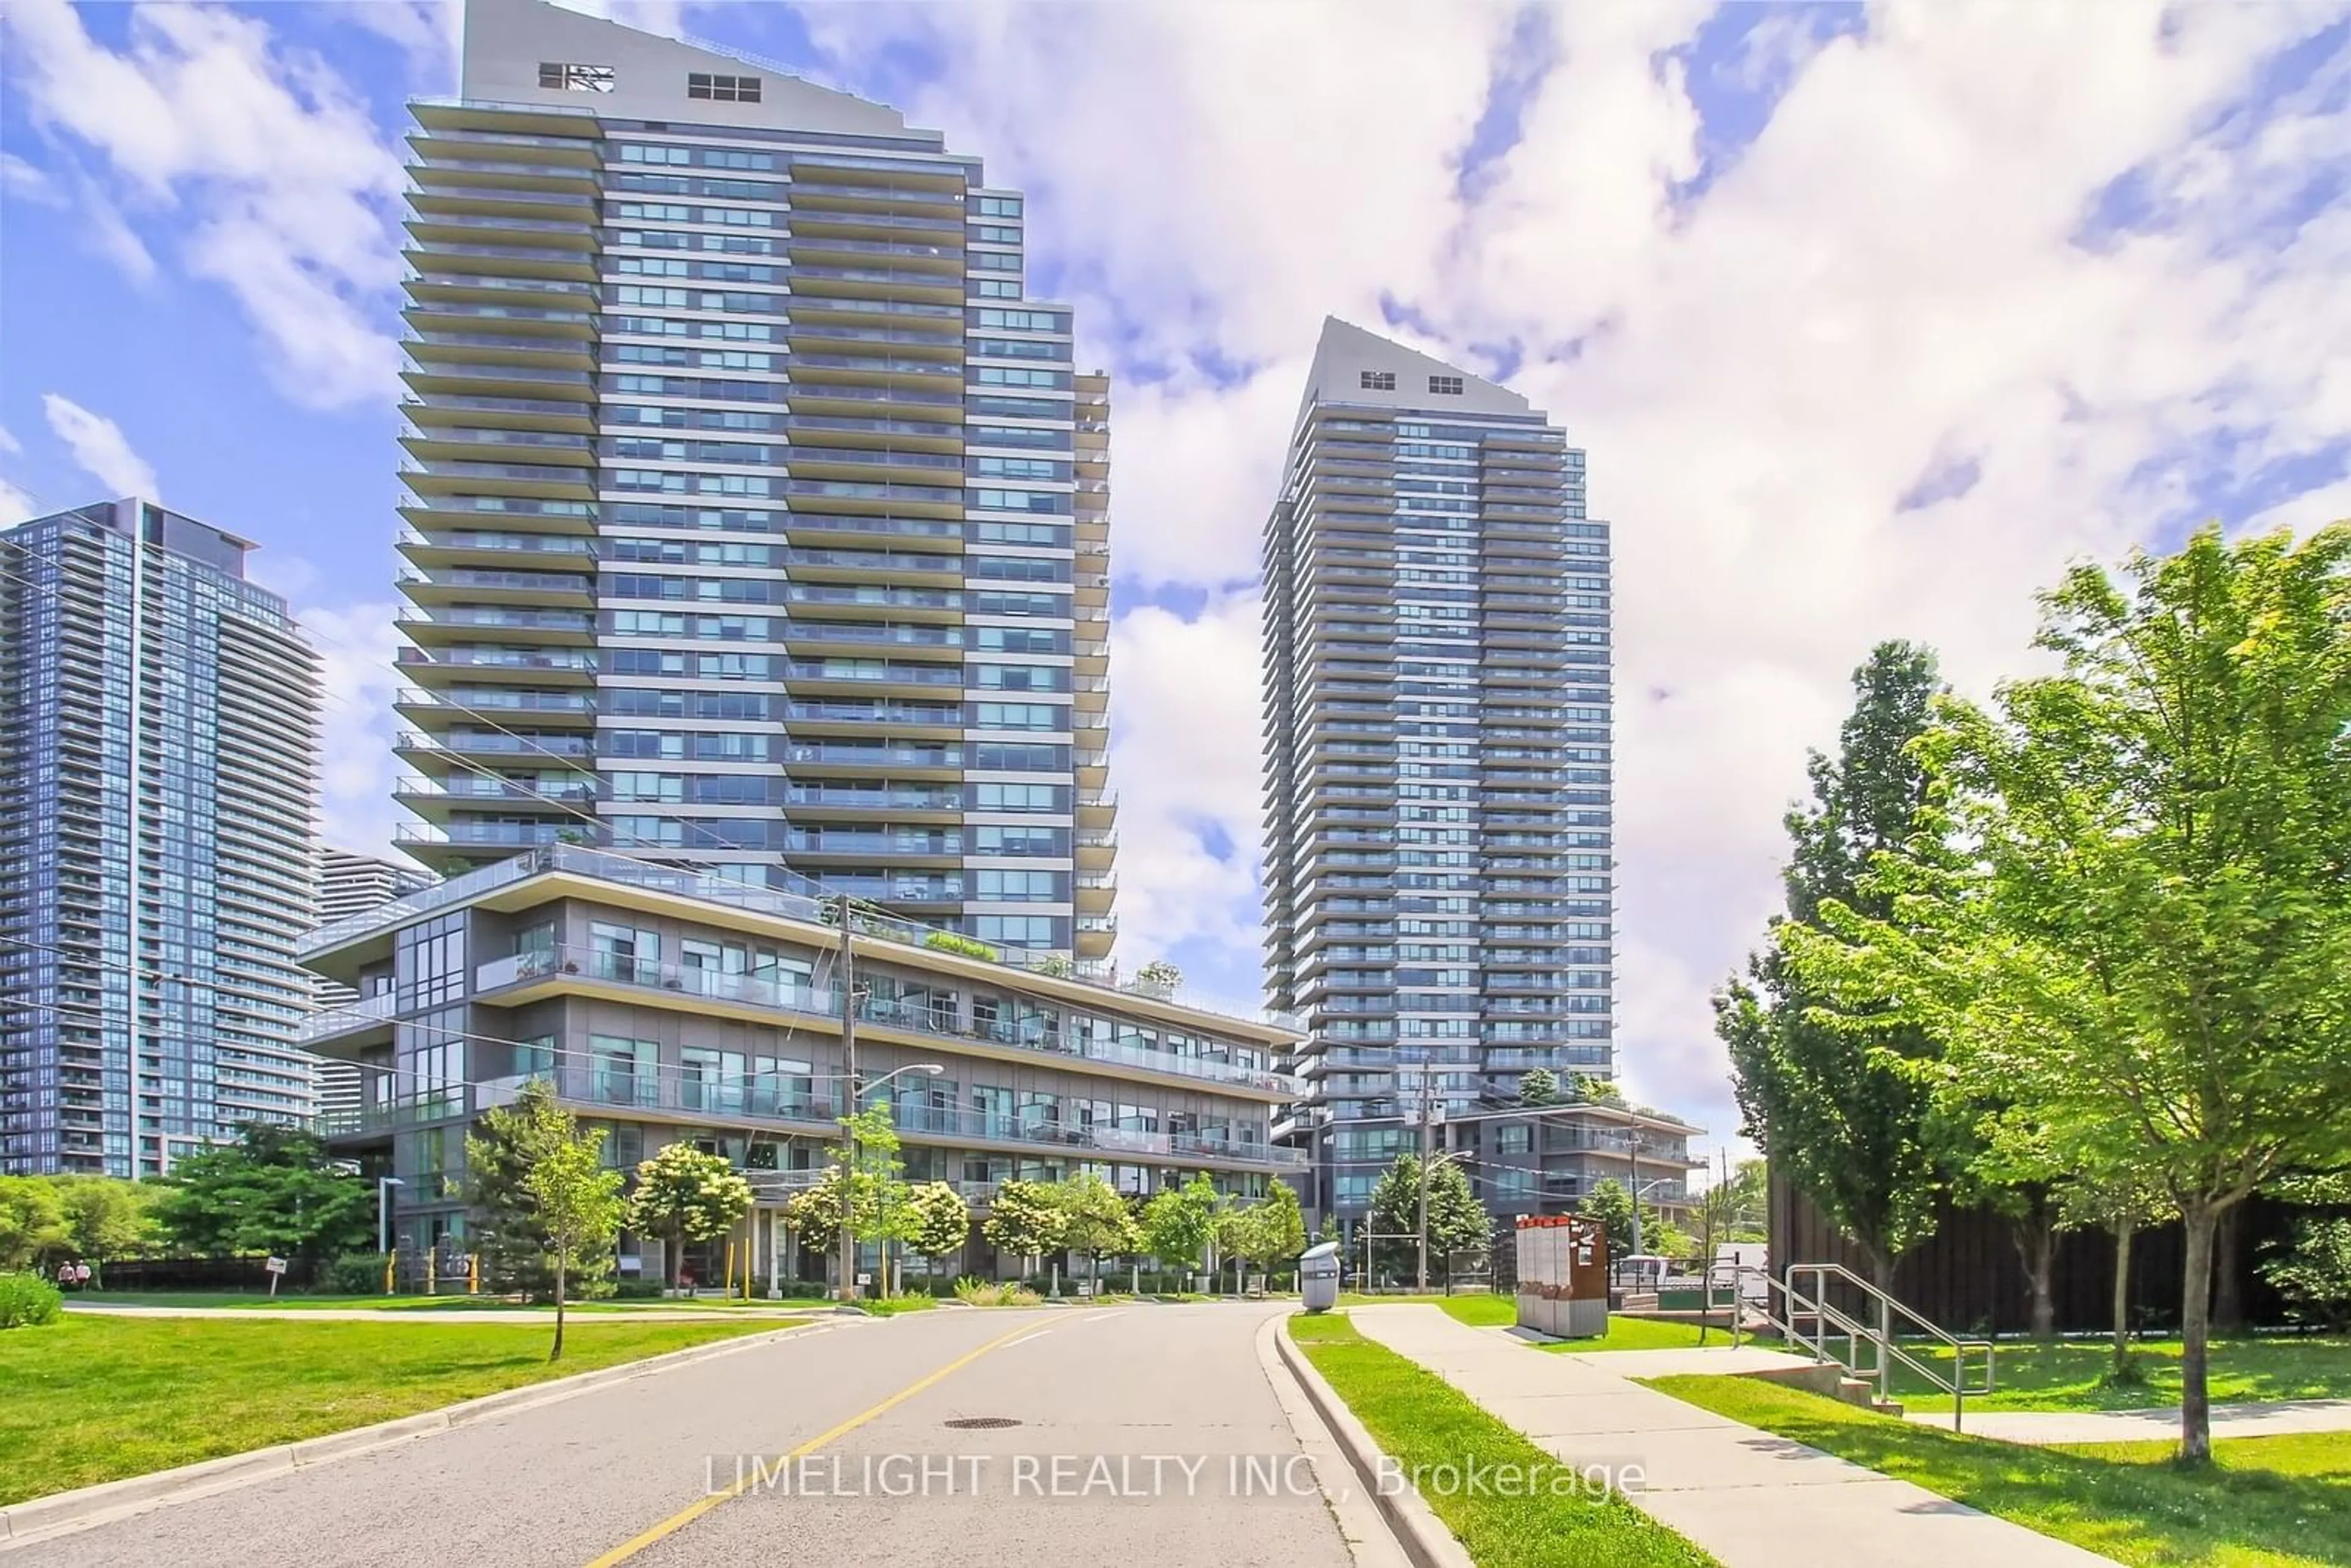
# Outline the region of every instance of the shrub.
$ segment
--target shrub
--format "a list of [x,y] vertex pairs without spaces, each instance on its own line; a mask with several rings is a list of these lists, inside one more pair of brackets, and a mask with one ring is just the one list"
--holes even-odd
[[930,1295],[912,1294],[883,1300],[868,1301],[860,1304],[868,1314],[887,1317],[934,1308],[937,1303]]
[[340,1255],[332,1260],[326,1270],[325,1281],[329,1293],[353,1295],[381,1294],[384,1289],[386,1258],[381,1253]]
[[0,1274],[0,1330],[49,1323],[56,1321],[62,1312],[62,1296],[57,1287],[37,1274],[21,1272]]
[[956,1299],[969,1305],[985,1306],[1032,1306],[1040,1304],[1042,1298],[1033,1290],[1019,1282],[994,1283],[967,1276],[956,1281],[954,1289]]
[[923,945],[931,949],[995,962],[998,957],[998,949],[990,944],[957,934],[943,931],[932,931],[925,937]]

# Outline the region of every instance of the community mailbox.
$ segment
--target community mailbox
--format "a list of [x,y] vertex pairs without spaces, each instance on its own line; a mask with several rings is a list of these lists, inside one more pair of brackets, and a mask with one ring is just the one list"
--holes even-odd
[[1301,1294],[1305,1310],[1311,1313],[1328,1311],[1336,1305],[1341,1270],[1338,1242],[1323,1242],[1308,1249],[1300,1258],[1299,1273]]
[[1603,1222],[1583,1216],[1525,1216],[1517,1221],[1517,1325],[1559,1338],[1600,1337],[1608,1332],[1606,1230]]

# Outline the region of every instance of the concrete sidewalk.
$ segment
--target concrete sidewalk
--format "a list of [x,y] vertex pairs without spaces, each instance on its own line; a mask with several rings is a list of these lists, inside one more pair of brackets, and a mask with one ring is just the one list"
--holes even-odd
[[[1657,1375],[1666,1367],[1643,1367],[1651,1353],[1604,1353],[1581,1356],[1536,1351],[1506,1334],[1469,1328],[1430,1305],[1355,1307],[1349,1314],[1361,1333],[1440,1375],[1476,1403],[1572,1467],[1639,1465],[1646,1484],[1627,1493],[1640,1508],[1713,1553],[1727,1568],[1817,1568],[1820,1563],[1936,1564],[1939,1568],[2087,1568],[2108,1560],[1786,1439],[1740,1424],[1631,1382],[1627,1374]],[[1673,1352],[1674,1371],[1702,1370],[1689,1363],[1714,1352]],[[1724,1347],[1726,1369],[1738,1356]]]
[[[2182,1416],[2179,1406],[2112,1412],[2045,1412],[1969,1411],[1965,1418],[1968,1434],[2027,1446],[2177,1440]],[[2212,1436],[2217,1439],[2281,1435],[2351,1431],[2351,1400],[2304,1400],[2215,1405],[2210,1412]],[[1907,1420],[1948,1429],[1951,1419],[1949,1412],[1907,1415]]]

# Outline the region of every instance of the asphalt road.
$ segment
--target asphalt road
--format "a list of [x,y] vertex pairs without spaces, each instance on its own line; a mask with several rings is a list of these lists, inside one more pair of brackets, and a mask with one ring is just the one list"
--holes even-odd
[[1039,1562],[1142,1568],[1342,1568],[1352,1560],[1259,1363],[1252,1342],[1270,1308],[1228,1305],[939,1311],[827,1328],[16,1549],[5,1559],[31,1564],[388,1565],[464,1561],[567,1568],[771,1563],[862,1568],[866,1565]]

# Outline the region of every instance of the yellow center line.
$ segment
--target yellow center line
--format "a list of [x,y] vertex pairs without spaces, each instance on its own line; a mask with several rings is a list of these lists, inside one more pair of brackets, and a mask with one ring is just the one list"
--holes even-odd
[[[991,1352],[1031,1332],[1033,1324],[1024,1323],[922,1377],[865,1410],[844,1420],[793,1449],[777,1461],[777,1469],[812,1454],[942,1381]],[[740,1479],[724,1491],[711,1493],[590,1562],[586,1568],[615,1568],[748,1489],[758,1474],[756,1469],[751,1479]]]

